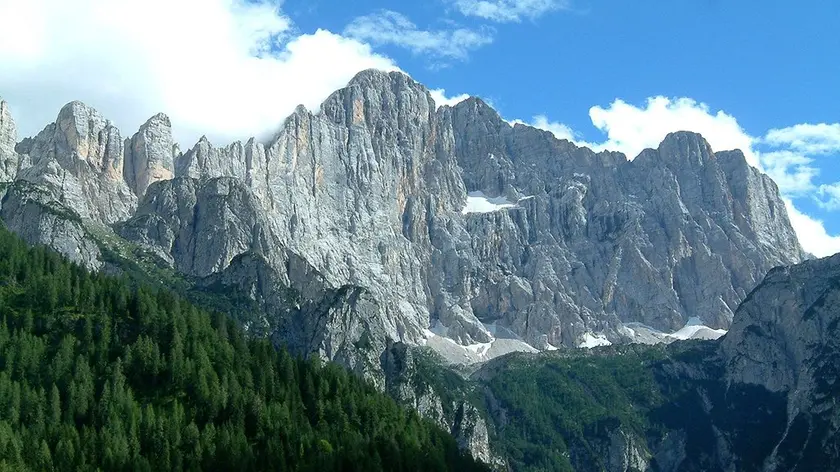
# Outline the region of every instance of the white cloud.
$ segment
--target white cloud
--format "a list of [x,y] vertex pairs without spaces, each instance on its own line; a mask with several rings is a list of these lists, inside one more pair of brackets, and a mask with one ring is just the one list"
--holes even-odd
[[188,147],[203,133],[218,143],[272,132],[299,103],[314,110],[329,93],[345,85],[358,71],[368,68],[397,69],[393,62],[361,42],[323,30],[295,36],[290,20],[269,0],[73,0],[0,0],[0,18],[7,19],[0,31],[0,93],[10,104],[22,136],[37,133],[42,126],[54,120],[60,106],[75,98],[97,108],[129,135],[152,114],[163,111],[172,118],[176,138]]
[[454,7],[465,16],[473,16],[497,22],[520,22],[523,18],[534,19],[552,11],[570,8],[571,0],[454,0]]
[[830,124],[820,123],[822,124],[798,124],[794,126],[781,129],[772,129],[766,134],[765,141],[772,145],[780,147],[788,147],[796,151],[811,155],[818,154],[826,154],[840,152],[840,123]]
[[784,198],[790,220],[792,225],[796,231],[800,243],[805,250],[818,257],[826,257],[840,252],[840,236],[833,235],[829,235],[826,230],[822,221],[811,217],[798,210],[789,199]]
[[817,201],[820,206],[825,209],[831,211],[840,210],[840,182],[836,182],[832,184],[826,184],[820,185],[817,192],[818,196]]
[[763,169],[778,185],[782,193],[788,196],[802,196],[814,192],[816,187],[812,180],[819,175],[819,170],[812,166],[814,160],[797,152],[787,150],[759,153]]
[[607,140],[597,145],[598,150],[610,150],[623,152],[630,159],[634,159],[644,148],[656,148],[668,133],[678,131],[693,131],[701,134],[715,150],[741,149],[751,165],[758,166],[758,157],[752,151],[754,139],[743,130],[734,117],[722,111],[711,113],[707,105],[688,98],[670,98],[659,96],[648,99],[644,107],[637,107],[618,99],[606,108],[594,105],[589,112],[593,125],[607,135]]
[[461,94],[450,97],[446,95],[445,89],[432,89],[430,93],[437,106],[453,106],[469,98],[471,96],[468,94]]
[[558,122],[552,122],[544,115],[536,115],[533,120],[532,125],[537,128],[543,129],[551,132],[559,139],[564,139],[575,142],[576,138],[575,132],[568,126]]
[[477,31],[465,28],[457,28],[432,31],[420,29],[404,15],[393,11],[384,10],[377,13],[356,18],[344,29],[344,34],[350,37],[376,45],[385,45],[389,44],[405,48],[416,54],[423,54],[441,58],[456,59],[465,59],[472,50],[491,43],[493,40],[492,31],[486,28]]

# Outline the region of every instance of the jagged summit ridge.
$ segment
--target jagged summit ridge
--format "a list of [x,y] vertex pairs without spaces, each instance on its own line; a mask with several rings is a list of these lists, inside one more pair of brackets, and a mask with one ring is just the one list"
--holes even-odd
[[[205,138],[182,154],[174,147],[169,119],[156,114],[125,142],[110,122],[78,103],[65,106],[57,121],[32,140],[18,143],[21,162],[32,163],[15,177],[51,189],[54,200],[97,222],[108,225],[119,222],[122,236],[155,251],[184,273],[201,278],[224,272],[237,255],[259,253],[270,264],[281,264],[271,247],[282,246],[301,257],[333,287],[361,286],[398,321],[387,336],[418,345],[427,341],[430,326],[460,344],[496,343],[499,326],[519,341],[543,349],[561,345],[576,346],[594,336],[615,343],[634,339],[624,324],[634,322],[673,332],[695,317],[713,328],[728,328],[735,307],[772,266],[800,261],[803,256],[774,183],[733,152],[715,153],[698,133],[670,133],[658,148],[643,151],[633,162],[616,152],[597,153],[526,125],[511,126],[478,97],[454,105],[437,107],[427,89],[403,73],[364,71],[325,100],[316,113],[299,106],[268,143],[250,140],[217,147]],[[512,203],[481,213],[464,211],[469,194]]]

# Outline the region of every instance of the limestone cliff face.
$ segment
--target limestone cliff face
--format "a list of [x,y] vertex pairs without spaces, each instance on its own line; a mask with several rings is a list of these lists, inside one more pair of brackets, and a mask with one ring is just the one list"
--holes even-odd
[[103,265],[101,252],[96,242],[91,237],[78,214],[68,209],[59,202],[55,195],[25,181],[18,181],[11,184],[0,192],[0,218],[6,226],[31,245],[46,245],[78,264],[98,271]]
[[[452,121],[467,190],[519,200],[519,209],[476,217],[473,247],[480,249],[485,267],[473,305],[480,319],[502,318],[512,325],[528,310],[539,328],[530,334],[523,326],[517,330],[531,340],[539,333],[548,334],[550,342],[569,344],[580,328],[598,329],[592,319],[607,320],[614,316],[624,321],[639,321],[663,330],[679,329],[693,315],[714,327],[727,328],[736,305],[772,266],[800,261],[803,256],[774,183],[747,165],[740,152],[714,153],[701,135],[685,132],[669,134],[657,150],[648,149],[631,162],[619,153],[595,153],[524,125],[510,126],[480,100],[470,99],[440,114]],[[521,298],[514,304],[506,293],[527,293],[532,299],[524,308]],[[488,249],[488,239],[497,243]]]
[[234,257],[245,252],[255,251],[261,254],[273,254],[278,243],[268,231],[269,224],[250,190],[239,180],[227,177],[221,177],[202,182],[185,176],[157,183],[151,187],[132,218],[119,226],[119,233],[127,239],[157,249],[159,254],[173,263],[175,268],[186,275],[204,277],[225,269]]
[[[184,154],[176,152],[167,116],[155,115],[123,144],[118,131],[97,112],[75,101],[64,107],[57,120],[35,138],[22,141],[10,159],[21,158],[17,177],[50,189],[58,202],[77,212],[83,220],[119,225],[123,237],[152,249],[187,275],[205,277],[225,270],[237,255],[256,251],[272,265],[280,245],[307,261],[332,287],[363,286],[376,301],[392,307],[404,328],[395,340],[422,344],[426,327],[438,324],[452,340],[465,344],[493,341],[488,325],[503,328],[536,347],[577,346],[587,333],[599,333],[614,343],[630,339],[622,323],[636,321],[664,331],[679,329],[692,316],[715,328],[728,328],[735,307],[771,267],[798,262],[803,256],[774,183],[747,164],[740,151],[714,152],[700,135],[684,132],[668,135],[658,149],[647,150],[630,162],[620,153],[596,153],[525,125],[511,126],[481,100],[472,98],[452,107],[436,107],[427,89],[403,74],[365,71],[327,99],[316,113],[299,107],[267,143],[248,140],[217,148],[204,138]],[[476,198],[505,203],[481,212],[472,211],[468,203]],[[10,137],[10,119],[3,118],[2,136]]]

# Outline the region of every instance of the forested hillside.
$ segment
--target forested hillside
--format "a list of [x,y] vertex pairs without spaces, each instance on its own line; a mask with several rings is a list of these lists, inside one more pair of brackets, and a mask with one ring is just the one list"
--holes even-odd
[[457,470],[461,472],[485,469],[460,453],[452,437],[336,365],[297,359],[261,340],[248,339],[226,315],[206,313],[170,291],[138,286],[129,279],[93,274],[42,247],[31,248],[0,227],[0,470],[313,470]]

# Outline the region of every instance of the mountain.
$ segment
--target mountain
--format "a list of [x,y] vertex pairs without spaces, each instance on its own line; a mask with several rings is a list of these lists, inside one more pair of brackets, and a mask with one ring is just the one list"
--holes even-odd
[[[250,336],[265,338],[295,354],[338,362],[451,432],[457,441],[485,463],[516,464],[517,451],[499,443],[497,418],[485,406],[485,389],[463,384],[463,377],[499,364],[478,364],[515,351],[525,353],[501,357],[501,364],[560,349],[566,357],[568,348],[614,345],[619,353],[631,342],[668,342],[674,339],[716,337],[729,330],[737,307],[771,269],[805,260],[774,182],[748,164],[740,150],[714,152],[700,134],[688,132],[669,133],[657,149],[647,149],[633,159],[616,152],[597,153],[529,126],[509,124],[481,99],[470,98],[454,106],[437,107],[427,89],[404,74],[364,70],[312,112],[299,106],[270,140],[214,145],[205,137],[183,153],[173,139],[170,119],[156,114],[128,138],[92,107],[72,101],[35,137],[19,139],[6,102],[0,103],[0,220],[29,243],[47,245],[81,266],[176,292],[205,309],[229,313]],[[647,456],[658,443],[644,441]],[[670,359],[666,348],[651,349]]]
[[[97,112],[76,101],[64,106],[54,124],[14,145],[14,126],[4,103],[0,152],[9,181],[0,215],[9,227],[29,241],[48,244],[93,270],[105,267],[102,245],[139,246],[185,276],[221,280],[257,288],[258,280],[232,280],[230,273],[257,274],[231,265],[245,255],[286,279],[288,255],[300,260],[323,287],[363,289],[376,308],[360,313],[354,337],[369,336],[381,353],[389,339],[415,345],[428,343],[475,361],[505,352],[636,340],[633,324],[665,333],[679,330],[693,319],[713,329],[728,329],[734,309],[770,268],[804,259],[774,182],[747,164],[740,151],[713,152],[702,136],[687,132],[669,134],[657,149],[648,149],[631,161],[617,152],[596,153],[525,125],[511,126],[481,100],[473,97],[455,106],[436,107],[427,89],[403,74],[365,70],[311,113],[300,106],[269,142],[246,141],[216,148],[205,138],[182,154],[174,144],[168,117],[156,114],[128,139]],[[348,342],[333,339],[335,325],[302,327],[312,341],[300,348],[334,358]],[[279,337],[290,313],[266,313],[267,332]],[[265,307],[279,305],[259,289],[251,296]],[[469,356],[476,348],[491,343],[484,356]],[[288,280],[287,287],[309,281]]]

